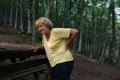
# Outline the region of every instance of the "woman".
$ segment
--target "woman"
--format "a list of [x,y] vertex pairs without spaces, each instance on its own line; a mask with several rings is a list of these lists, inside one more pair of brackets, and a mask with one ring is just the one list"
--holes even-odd
[[42,35],[42,45],[38,47],[37,46],[34,50],[35,53],[38,49],[43,48],[44,48],[46,52],[47,57],[51,66],[51,80],[68,80],[70,79],[70,75],[72,71],[73,67],[73,57],[71,53],[68,49],[68,46],[72,40],[73,40],[75,36],[78,31],[77,29],[67,28],[53,28],[53,24],[49,19],[45,17],[43,17],[39,18],[35,23],[35,26],[38,32],[40,32]]

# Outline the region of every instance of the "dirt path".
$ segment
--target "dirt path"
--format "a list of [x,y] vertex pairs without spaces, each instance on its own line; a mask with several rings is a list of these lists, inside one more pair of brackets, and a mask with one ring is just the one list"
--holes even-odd
[[[79,54],[74,54],[74,68],[71,76],[71,80],[120,80],[120,68],[114,66],[103,64],[100,63],[95,60],[82,56],[78,55]],[[33,46],[26,44],[29,39],[23,36],[21,36],[21,34],[17,31],[13,29],[15,28],[12,28],[6,25],[1,25],[0,28],[0,48],[4,48],[8,47],[9,49],[9,47],[16,48],[30,48]],[[29,75],[22,78],[17,80],[33,80],[32,74]],[[40,74],[40,80],[44,80],[44,75]]]
[[95,60],[85,57],[81,56],[77,54],[78,55],[74,55],[74,59],[75,59],[73,72],[71,78],[71,80],[120,80],[120,68],[116,67],[111,65],[103,64],[100,63]]

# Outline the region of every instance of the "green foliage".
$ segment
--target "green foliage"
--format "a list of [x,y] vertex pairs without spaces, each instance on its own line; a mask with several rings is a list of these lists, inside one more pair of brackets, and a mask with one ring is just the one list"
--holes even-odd
[[116,5],[119,7],[120,7],[120,0],[115,0]]

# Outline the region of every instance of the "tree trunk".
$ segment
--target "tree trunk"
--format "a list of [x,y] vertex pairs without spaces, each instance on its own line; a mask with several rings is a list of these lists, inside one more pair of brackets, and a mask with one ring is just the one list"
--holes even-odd
[[[102,32],[103,27],[102,29],[103,25],[103,21],[101,20],[100,19],[99,24],[100,26],[98,36],[99,34],[98,43],[98,48],[97,53],[97,57],[98,61],[101,53],[102,47],[102,41],[103,35],[101,34]],[[105,3],[103,1],[102,3],[102,9],[100,17],[102,19],[104,11],[104,7]]]
[[67,2],[68,1],[64,0],[64,6],[62,18],[62,27],[65,27],[65,23],[67,11],[66,7],[67,9]]
[[[2,16],[2,6],[0,2],[0,15]],[[0,17],[0,21],[2,18],[2,17]]]
[[[79,13],[78,14],[80,16],[80,21],[79,21],[79,24],[80,25],[78,29],[79,29],[80,32],[79,33],[78,35],[80,36],[78,37],[79,39],[78,39],[79,40],[79,44],[77,46],[79,51],[81,52],[81,47],[82,47],[82,37],[83,37],[83,32],[82,31],[84,31],[82,30],[83,29],[83,23],[84,23],[84,13],[85,13],[85,8],[86,6],[85,6],[85,1],[84,0],[82,0],[82,6],[81,6],[80,11],[78,9]],[[80,4],[80,1],[79,1],[79,4],[78,7],[79,7]],[[80,14],[80,15],[79,14]]]
[[32,18],[31,14],[32,4],[32,0],[28,0],[28,4],[27,7],[28,5],[27,9],[28,21],[28,26],[27,33],[32,33],[32,24],[31,20]]
[[99,61],[104,62],[106,56],[106,52],[107,46],[106,44],[108,35],[108,29],[110,25],[110,21],[111,9],[111,5],[109,5],[108,9],[108,13],[107,22],[105,28],[105,32],[104,39],[102,40],[104,40],[102,44],[102,48],[100,56]]
[[15,29],[17,29],[18,19],[18,1],[16,1],[16,7],[15,18]]
[[35,21],[35,10],[36,0],[33,0],[33,6],[32,10],[33,14],[32,12],[33,18],[33,22],[32,20],[33,24],[32,23],[33,27],[33,32],[32,41],[32,45],[35,46],[36,45],[35,41],[36,43],[35,38],[36,38],[35,35],[36,35],[35,28],[35,23],[34,25]]
[[51,0],[46,0],[45,9],[45,17],[50,18],[50,12],[51,4]]
[[4,16],[4,23],[7,23],[7,9],[8,5],[6,4]]
[[58,4],[58,0],[56,0],[56,11],[55,22],[56,20],[55,24],[56,22],[55,26],[58,26],[59,22],[58,24],[58,16],[59,18],[58,13],[59,13],[58,6],[59,2]]
[[3,21],[4,17],[4,9],[2,5],[1,6],[1,21]]
[[116,35],[115,22],[115,13],[114,9],[115,9],[114,1],[112,0],[110,0],[111,9],[109,10],[111,10],[112,18],[112,40],[109,53],[111,54],[109,54],[109,58],[113,63],[113,57],[115,56],[116,44]]
[[92,33],[91,36],[91,51],[88,53],[90,53],[90,57],[93,58],[95,55],[94,56],[95,52],[94,53],[95,48],[94,50],[95,44],[95,40],[96,36],[95,38],[96,34],[96,33],[95,29],[96,31],[95,26],[95,12],[94,8],[95,10],[94,0],[92,0],[92,18],[91,22],[92,20],[91,30],[92,28],[91,33]]
[[24,32],[23,23],[23,0],[21,0],[20,5],[20,28],[21,32]]
[[13,14],[13,1],[11,1],[11,5],[10,14],[10,20],[9,25],[12,26],[12,22]]

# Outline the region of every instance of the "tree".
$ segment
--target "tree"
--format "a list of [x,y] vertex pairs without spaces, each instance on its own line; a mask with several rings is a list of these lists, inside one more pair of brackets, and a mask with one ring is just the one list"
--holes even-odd
[[18,21],[18,4],[19,6],[18,1],[16,1],[16,5],[14,6],[16,6],[15,19],[15,29],[17,29]]
[[45,7],[45,17],[50,18],[50,12],[51,4],[51,0],[46,0]]
[[23,6],[24,0],[21,0],[20,3],[20,28],[21,32],[24,32],[23,23]]
[[33,17],[32,15],[33,19],[32,23],[33,27],[33,32],[32,41],[32,45],[35,46],[36,45],[35,42],[35,34],[36,36],[35,27],[35,23],[34,25],[35,21],[35,12],[36,14],[35,10],[36,0],[33,0],[33,6],[32,10],[33,14],[32,12]]
[[27,10],[28,22],[28,26],[27,33],[32,33],[32,12],[31,14],[32,10],[32,1],[34,0],[27,0],[27,4],[28,2],[27,6]]
[[11,5],[10,16],[10,20],[9,25],[12,26],[12,22],[13,16],[13,0],[11,1]]

